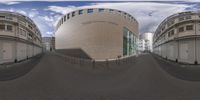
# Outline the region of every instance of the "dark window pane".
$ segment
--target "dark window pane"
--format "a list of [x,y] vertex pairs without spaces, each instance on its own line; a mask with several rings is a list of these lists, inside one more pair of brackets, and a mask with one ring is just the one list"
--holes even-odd
[[88,9],[88,13],[93,13],[93,9]]
[[186,28],[186,30],[193,30],[193,25],[187,25]]
[[174,30],[171,30],[171,35],[174,35]]
[[4,24],[0,24],[0,30],[5,30],[5,25]]
[[70,17],[70,14],[67,14],[67,19],[71,18]]
[[83,14],[83,10],[79,10],[79,15],[82,14]]
[[191,16],[187,16],[184,18],[188,19],[191,19]]
[[5,18],[5,16],[0,16],[0,18]]
[[113,9],[109,9],[110,12],[115,11]]
[[76,16],[75,15],[75,12],[72,12],[72,17]]
[[183,32],[184,31],[184,27],[180,27],[178,30],[179,32]]
[[180,17],[179,20],[179,21],[183,21],[184,19],[184,17]]
[[13,28],[11,25],[7,25],[7,31],[12,31],[13,29]]
[[104,10],[105,9],[101,8],[100,7],[99,12],[103,12]]
[[64,21],[66,21],[66,16],[64,16]]

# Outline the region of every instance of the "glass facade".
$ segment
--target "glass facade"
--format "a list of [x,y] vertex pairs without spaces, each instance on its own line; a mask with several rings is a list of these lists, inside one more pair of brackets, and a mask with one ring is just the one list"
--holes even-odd
[[133,55],[136,54],[136,47],[137,49],[136,43],[136,39],[137,39],[133,32],[132,32],[129,30],[127,30],[129,29],[124,27],[123,32],[123,56]]

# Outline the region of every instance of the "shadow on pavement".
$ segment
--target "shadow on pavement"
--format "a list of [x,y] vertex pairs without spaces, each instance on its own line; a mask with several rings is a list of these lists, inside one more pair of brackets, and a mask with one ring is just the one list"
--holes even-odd
[[177,63],[169,60],[167,60],[158,56],[154,54],[151,54],[157,61],[161,68],[167,72],[171,75],[175,77],[183,80],[194,81],[200,81],[200,65],[196,65],[184,64]]
[[44,55],[43,54],[39,54],[41,55],[38,55],[25,61],[20,62],[12,64],[6,65],[1,65],[0,68],[0,81],[4,81],[11,80],[15,79],[24,75],[31,71],[34,67],[36,65],[40,62],[40,58]]

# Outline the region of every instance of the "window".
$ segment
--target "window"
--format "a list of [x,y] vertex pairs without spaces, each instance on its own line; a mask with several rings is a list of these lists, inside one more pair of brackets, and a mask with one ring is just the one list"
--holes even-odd
[[66,14],[64,17],[64,21],[66,21]]
[[163,26],[161,30],[164,31],[165,30],[165,26]]
[[184,19],[184,17],[180,17],[179,20],[179,21],[183,21]]
[[127,13],[124,13],[124,17],[126,18],[127,17]]
[[61,24],[63,24],[63,19],[62,17]]
[[171,35],[170,31],[169,33],[168,31],[168,37],[172,36]]
[[123,32],[123,55],[125,56],[135,54],[136,50],[136,37],[135,37],[133,32],[131,32],[128,28],[124,27]]
[[26,25],[26,22],[23,20],[19,20],[19,24],[20,23],[24,25]]
[[174,30],[171,30],[171,35],[174,35]]
[[193,25],[187,25],[186,28],[186,30],[193,30]]
[[109,9],[110,13],[111,12],[115,11],[113,9]]
[[71,18],[70,17],[70,14],[67,14],[67,19]]
[[121,15],[121,11],[118,11],[118,14]]
[[184,31],[184,27],[180,27],[178,30],[179,32],[183,32]]
[[101,8],[100,10],[99,8],[99,12],[103,12],[105,10]]
[[31,29],[32,29],[34,28],[30,25],[27,26]]
[[72,17],[76,16],[75,15],[75,12],[72,12]]
[[26,31],[24,29],[20,28],[19,29],[19,34],[22,36],[26,36]]
[[25,36],[26,36],[26,31],[24,30],[22,30],[22,35]]
[[13,29],[12,25],[7,25],[7,31],[12,31]]
[[79,10],[79,15],[83,14],[83,10]]
[[5,30],[5,25],[4,24],[0,24],[0,30]]
[[188,19],[191,19],[191,16],[187,16],[184,18]]
[[174,25],[174,20],[172,20],[168,22],[167,25],[169,28],[173,23]]
[[89,13],[93,13],[93,9],[88,9],[87,12]]
[[130,14],[129,16],[130,20],[132,20],[132,16]]
[[13,18],[11,16],[7,16],[6,19],[12,20]]
[[5,18],[5,16],[0,16],[0,18]]

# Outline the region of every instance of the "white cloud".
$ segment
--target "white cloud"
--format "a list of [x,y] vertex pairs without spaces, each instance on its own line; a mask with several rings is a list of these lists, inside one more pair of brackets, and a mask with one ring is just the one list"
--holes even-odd
[[129,13],[135,17],[138,21],[140,26],[140,31],[141,33],[150,32],[154,32],[157,27],[161,21],[165,19],[168,16],[175,13],[185,11],[186,8],[191,7],[191,5],[181,4],[177,4],[161,3],[143,2],[126,2],[124,3],[95,3],[91,5],[83,6],[79,7],[69,6],[65,7],[55,6],[51,6],[46,9],[47,10],[53,11],[61,14],[65,14],[68,12],[70,12],[76,9],[83,8],[109,8],[121,10]]
[[75,9],[77,8],[74,6],[61,7],[59,6],[50,6],[46,9],[45,10],[53,11],[58,13],[65,14],[69,12],[74,10]]
[[19,4],[21,2],[13,1],[3,0],[5,1],[0,1],[0,3],[4,4],[9,5]]

